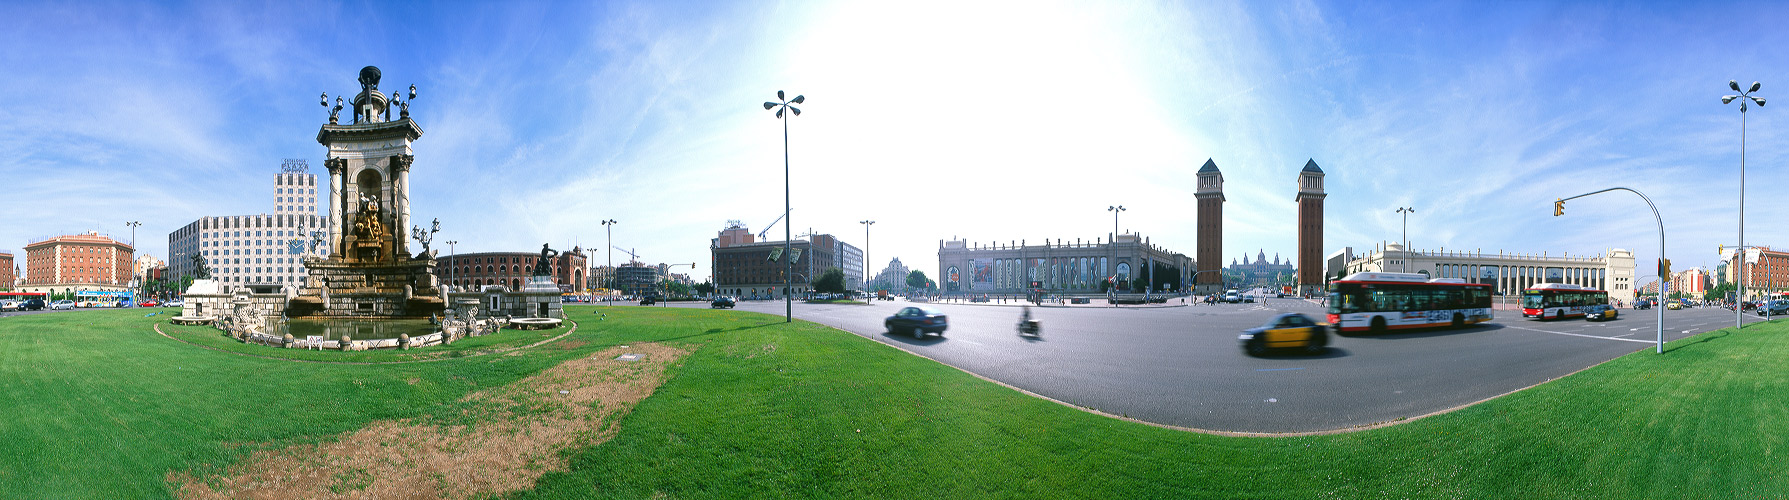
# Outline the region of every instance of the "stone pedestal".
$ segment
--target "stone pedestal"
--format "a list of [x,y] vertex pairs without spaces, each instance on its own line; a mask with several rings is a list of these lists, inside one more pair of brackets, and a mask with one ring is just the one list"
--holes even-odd
[[434,260],[403,260],[387,263],[361,263],[327,259],[307,263],[309,275],[306,285],[291,302],[286,311],[287,317],[338,318],[424,318],[441,312],[444,308],[436,277]]

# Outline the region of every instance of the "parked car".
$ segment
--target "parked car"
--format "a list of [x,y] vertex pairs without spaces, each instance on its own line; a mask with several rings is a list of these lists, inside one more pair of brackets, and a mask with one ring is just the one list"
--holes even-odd
[[1586,310],[1585,318],[1589,321],[1600,321],[1617,319],[1618,314],[1618,310],[1606,304],[1589,306]]
[[911,306],[903,308],[885,320],[885,329],[891,334],[904,331],[909,333],[916,339],[923,339],[927,333],[936,333],[942,336],[948,327],[948,318],[941,310],[930,306]]
[[19,306],[18,301],[10,300],[0,300],[0,311],[8,311],[17,310]]
[[59,300],[54,302],[49,305],[49,309],[54,310],[72,310],[76,308],[76,304],[73,300]]
[[184,306],[184,302],[183,299],[175,299],[162,304],[165,307],[171,307],[180,308]]
[[1274,317],[1261,326],[1244,331],[1239,337],[1242,347],[1246,353],[1257,356],[1265,354],[1273,349],[1298,348],[1309,354],[1321,353],[1326,349],[1329,325],[1321,323],[1299,313],[1285,313]]
[[715,298],[711,303],[711,308],[734,308],[736,305],[736,301],[731,297],[721,296]]
[[21,311],[28,310],[41,310],[45,308],[46,304],[43,299],[32,298],[34,299],[28,299],[23,301],[18,304],[17,309]]

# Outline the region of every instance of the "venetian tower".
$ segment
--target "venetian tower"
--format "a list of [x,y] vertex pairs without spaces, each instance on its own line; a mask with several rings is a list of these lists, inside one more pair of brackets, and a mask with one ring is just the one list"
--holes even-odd
[[[361,91],[352,99],[352,124],[340,124],[341,97],[316,139],[327,151],[329,213],[327,234],[318,234],[312,245],[327,245],[327,258],[308,257],[309,280],[287,309],[288,316],[349,317],[424,317],[442,310],[444,302],[436,285],[434,251],[410,255],[405,234],[410,224],[409,174],[414,158],[410,145],[424,133],[409,116],[407,100],[402,100],[395,90],[388,98],[379,91],[381,71],[370,65],[359,72]],[[393,108],[401,110],[396,120],[392,119]],[[415,98],[415,86],[410,86],[410,98]]]
[[1300,294],[1321,294],[1325,290],[1323,252],[1323,201],[1326,196],[1323,186],[1324,173],[1313,160],[1309,159],[1299,174],[1298,189],[1295,199],[1298,205],[1297,276]]
[[1197,188],[1195,195],[1197,202],[1196,254],[1195,261],[1198,270],[1194,280],[1194,293],[1202,294],[1221,293],[1224,289],[1220,268],[1221,262],[1223,228],[1222,205],[1226,200],[1222,191],[1223,178],[1214,161],[1209,158],[1197,172]]

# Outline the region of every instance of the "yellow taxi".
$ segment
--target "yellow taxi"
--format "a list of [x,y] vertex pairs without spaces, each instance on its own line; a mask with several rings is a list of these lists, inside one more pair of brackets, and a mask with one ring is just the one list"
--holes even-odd
[[1589,321],[1600,321],[1617,319],[1619,310],[1606,304],[1599,304],[1591,306],[1586,309],[1585,318]]
[[1669,310],[1677,310],[1681,309],[1681,303],[1673,301],[1666,304],[1666,308]]
[[1327,347],[1329,325],[1315,320],[1299,313],[1285,313],[1274,317],[1261,326],[1244,331],[1239,337],[1242,347],[1247,354],[1257,356],[1265,354],[1273,349],[1299,349],[1308,354],[1322,353]]

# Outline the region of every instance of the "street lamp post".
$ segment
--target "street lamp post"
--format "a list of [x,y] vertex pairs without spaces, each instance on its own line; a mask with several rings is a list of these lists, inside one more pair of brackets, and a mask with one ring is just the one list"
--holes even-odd
[[[1748,109],[1748,101],[1756,104],[1760,107],[1765,106],[1766,98],[1750,95],[1761,88],[1761,84],[1755,81],[1747,90],[1742,92],[1736,80],[1730,80],[1729,85],[1731,89],[1740,94],[1724,96],[1722,100],[1723,104],[1728,104],[1737,98],[1741,103],[1740,108],[1742,115],[1742,153],[1741,186],[1739,200],[1739,246],[1742,252],[1744,248],[1744,211],[1745,189],[1745,152],[1746,130],[1746,113]],[[1743,281],[1736,280],[1738,288],[1737,298],[1744,300],[1745,285]],[[1743,317],[1740,312],[1742,307],[1736,307],[1736,329],[1743,327]]]
[[[791,245],[793,221],[789,218],[790,206],[788,137],[787,118],[785,110],[797,116],[802,112],[792,104],[802,104],[806,98],[802,95],[798,95],[793,99],[785,101],[785,94],[780,89],[777,93],[778,102],[764,102],[765,110],[776,109],[775,116],[783,122],[785,154],[785,207],[784,222],[786,234],[783,255],[785,259],[792,253]],[[786,311],[786,322],[792,322],[792,309],[793,259],[786,260],[785,287],[784,291]]]
[[1413,207],[1401,207],[1396,210],[1403,216],[1403,238],[1401,259],[1403,263],[1403,272],[1409,272],[1409,264],[1408,260],[1410,251],[1408,242],[1407,227],[1408,214],[1414,213]]
[[457,289],[458,285],[454,280],[455,273],[455,269],[458,265],[457,258],[457,253],[455,250],[455,245],[457,244],[457,240],[450,240],[445,242],[450,245],[449,274],[449,283],[450,289]]
[[[142,282],[138,278],[137,267],[135,261],[136,242],[135,237],[136,229],[141,226],[141,221],[127,221],[125,225],[130,226],[132,231],[131,246],[133,250],[131,266],[133,271],[132,285]],[[129,286],[132,295],[131,300],[133,304],[136,302],[136,293],[135,286]]]
[[[859,222],[865,226],[866,236],[863,262],[862,266],[864,274],[864,282],[863,286],[866,296],[869,289],[869,278],[870,280],[868,252],[870,243],[870,226],[877,222],[873,220],[865,220]],[[867,301],[866,302],[874,304],[873,302]]]
[[607,268],[605,272],[606,277],[604,285],[605,288],[612,288],[611,282],[614,278],[615,272],[612,262],[612,255],[614,247],[612,243],[612,226],[618,223],[616,220],[608,219],[601,222],[605,229],[608,240],[608,251],[607,249],[608,259]]

